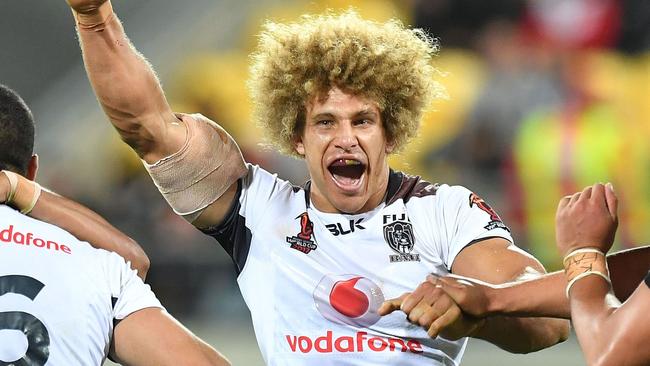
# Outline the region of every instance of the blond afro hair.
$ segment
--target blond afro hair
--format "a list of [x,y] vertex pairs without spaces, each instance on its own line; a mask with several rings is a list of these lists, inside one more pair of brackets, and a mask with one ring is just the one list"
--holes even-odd
[[407,28],[397,20],[379,23],[363,19],[352,9],[340,14],[329,13],[317,16],[305,15],[299,22],[287,24],[267,22],[261,34],[257,50],[252,56],[252,65],[248,84],[254,105],[254,121],[265,130],[266,138],[282,152],[294,156],[298,156],[294,149],[294,141],[303,131],[305,115],[305,104],[313,98],[324,95],[334,86],[353,94],[360,95],[375,101],[379,106],[388,140],[394,144],[394,152],[398,151],[417,133],[422,114],[433,98],[440,92],[441,88],[434,78],[436,71],[432,64],[432,58],[438,50],[438,44],[421,30]]

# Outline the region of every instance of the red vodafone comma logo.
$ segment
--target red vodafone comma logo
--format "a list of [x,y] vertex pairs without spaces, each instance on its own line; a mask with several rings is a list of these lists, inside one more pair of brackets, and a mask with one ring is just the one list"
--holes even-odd
[[[384,296],[379,286],[369,279],[359,275],[326,275],[321,280],[314,291],[313,296],[317,309],[324,318],[334,323],[366,328],[376,323],[380,318],[377,311],[384,300]],[[342,353],[359,352],[402,352],[419,353],[423,352],[422,344],[418,341],[391,337],[375,336],[363,331],[357,331],[352,334],[336,335],[331,330],[327,330],[324,335],[311,337],[306,335],[285,335],[286,340],[292,352],[311,353],[309,352],[326,353],[338,352]]]
[[369,279],[358,275],[325,275],[318,284],[313,293],[313,297],[317,308],[321,315],[328,320],[338,324],[345,324],[365,328],[374,324],[381,318],[377,312],[384,300],[384,296],[379,286]]

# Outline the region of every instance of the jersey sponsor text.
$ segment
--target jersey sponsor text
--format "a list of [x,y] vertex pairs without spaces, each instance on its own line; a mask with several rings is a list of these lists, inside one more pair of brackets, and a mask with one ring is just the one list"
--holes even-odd
[[9,225],[9,227],[0,231],[0,241],[6,243],[13,243],[18,245],[31,246],[36,248],[62,252],[66,254],[72,254],[71,249],[67,246],[56,242],[35,237],[33,233],[30,232],[24,233],[19,230],[14,228],[14,225]]
[[309,352],[326,353],[338,352],[342,353],[359,352],[408,352],[418,354],[423,352],[422,345],[419,341],[413,340],[404,340],[399,338],[374,336],[369,338],[367,332],[356,332],[355,336],[343,336],[335,337],[332,331],[328,330],[324,336],[317,337],[314,339],[305,335],[286,335],[285,338],[292,352],[311,353]]

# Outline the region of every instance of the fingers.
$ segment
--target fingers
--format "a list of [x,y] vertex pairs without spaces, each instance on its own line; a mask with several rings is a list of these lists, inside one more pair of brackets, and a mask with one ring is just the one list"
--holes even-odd
[[584,188],[580,196],[583,200],[591,199],[593,187],[596,186],[596,185],[592,186],[589,186]]
[[569,205],[574,205],[580,198],[582,192],[577,192],[572,195],[569,202]]
[[408,320],[413,324],[419,325],[427,328],[432,321],[437,318],[453,305],[453,300],[445,296],[441,297],[438,294],[434,296],[425,296],[422,301],[417,304],[408,314]]
[[461,310],[456,306],[451,307],[443,314],[435,319],[432,323],[427,332],[429,336],[433,338],[437,337],[440,332],[451,324],[455,322],[461,315]]
[[605,188],[605,195],[608,211],[609,209],[610,214],[614,220],[617,220],[617,214],[618,202],[617,197],[614,191],[613,185],[611,183],[607,183],[607,184]]
[[390,314],[396,310],[400,310],[402,305],[403,301],[410,293],[405,293],[397,298],[395,298],[384,301],[378,310],[378,314],[382,316]]
[[568,195],[560,199],[558,206],[558,210],[559,210],[567,206],[569,203],[572,196]]

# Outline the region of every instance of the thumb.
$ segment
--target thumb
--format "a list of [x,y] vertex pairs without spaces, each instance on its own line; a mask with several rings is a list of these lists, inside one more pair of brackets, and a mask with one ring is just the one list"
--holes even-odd
[[411,293],[405,293],[400,296],[396,298],[391,299],[384,301],[377,311],[380,316],[388,315],[396,310],[400,310],[403,300]]

